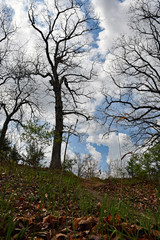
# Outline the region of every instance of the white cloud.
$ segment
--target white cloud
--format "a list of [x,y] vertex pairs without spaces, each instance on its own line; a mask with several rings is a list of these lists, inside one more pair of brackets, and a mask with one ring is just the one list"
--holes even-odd
[[94,121],[88,122],[84,122],[81,124],[79,130],[78,128],[79,133],[84,134],[86,133],[88,136],[86,140],[87,143],[94,143],[98,145],[106,145],[105,139],[104,136],[106,129],[106,127],[96,121],[92,120]]
[[127,134],[121,133],[111,132],[106,139],[106,142],[109,148],[109,152],[106,160],[109,166],[110,166],[111,176],[120,176],[120,171],[122,167],[123,172],[126,173],[126,169],[125,169],[130,156],[129,154],[127,155],[123,158],[124,154],[134,151],[134,146],[131,140]]
[[87,146],[87,148],[89,152],[95,161],[98,163],[101,161],[101,157],[102,157],[100,152],[96,151],[96,149],[88,143]]
[[123,2],[122,3],[117,0],[92,0],[93,6],[95,10],[96,13],[100,19],[100,25],[102,29],[104,29],[99,35],[99,49],[101,53],[106,54],[107,51],[108,53],[109,48],[112,47],[113,42],[118,35],[124,33],[128,32],[127,19],[127,13],[131,0],[127,0]]

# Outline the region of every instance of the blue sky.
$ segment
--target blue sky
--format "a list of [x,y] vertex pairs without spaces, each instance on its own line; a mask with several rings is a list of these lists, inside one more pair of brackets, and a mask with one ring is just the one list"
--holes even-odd
[[[101,62],[105,62],[106,60],[106,56],[108,55],[110,44],[110,38],[116,38],[119,34],[123,33],[126,29],[127,20],[126,20],[124,12],[124,6],[121,6],[122,2],[124,2],[125,1],[117,0],[112,0],[114,1],[106,0],[93,0],[93,5],[94,3],[95,9],[98,5],[97,13],[100,18],[100,29],[95,32],[94,33],[94,39],[95,41],[93,45],[93,49],[95,47],[100,49],[100,45],[102,42],[105,50],[106,48],[106,51],[99,51],[98,57]],[[90,145],[95,148],[95,150],[101,154],[101,159],[99,162],[99,168],[105,171],[109,169],[109,166],[107,162],[107,158],[109,155],[109,145],[99,144],[101,143],[96,144],[95,142],[89,142]],[[91,154],[86,146],[86,141],[82,143],[79,142],[78,138],[74,137],[73,136],[70,140],[70,147],[73,151],[82,153],[83,154]],[[119,21],[118,24],[120,26],[118,34],[114,26],[115,22]],[[117,146],[117,138],[118,134],[116,131],[115,135],[115,139],[113,145]],[[105,38],[106,42],[106,44],[103,43],[105,34],[105,30],[108,34],[109,41],[106,36]],[[116,159],[119,154],[119,149],[115,149],[116,155],[115,153],[115,157]],[[119,129],[120,132],[125,135],[127,132],[123,129]],[[112,24],[108,25],[113,21],[113,30],[112,28]],[[128,8],[126,6],[126,13]],[[109,26],[109,30],[107,29]],[[86,139],[87,141],[87,137],[86,135]],[[111,13],[110,11],[111,8]],[[112,19],[111,21],[109,20]],[[97,114],[96,112],[95,115]],[[98,115],[100,114],[99,112]],[[107,41],[108,40],[108,44]]]
[[[85,142],[80,142],[78,138],[79,137],[73,136],[70,138],[69,145],[69,146],[73,152],[77,153],[86,154],[90,154],[90,153],[86,146],[86,142],[84,141]],[[93,146],[96,150],[96,151],[101,153],[101,161],[100,161],[98,166],[100,170],[107,171],[108,169],[108,163],[107,165],[106,160],[108,154],[109,148],[107,146],[101,145],[103,144],[98,145],[94,143],[92,143],[91,146]]]

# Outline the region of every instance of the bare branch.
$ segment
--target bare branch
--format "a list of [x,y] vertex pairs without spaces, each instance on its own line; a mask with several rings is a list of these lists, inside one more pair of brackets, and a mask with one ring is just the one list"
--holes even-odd
[[154,144],[154,142],[160,141],[160,70],[159,72],[160,58],[160,4],[159,0],[153,2],[149,0],[150,1],[139,0],[141,1],[136,1],[130,12],[131,18],[130,26],[134,32],[133,36],[127,37],[122,36],[121,38],[117,39],[113,54],[114,58],[112,72],[110,73],[110,77],[119,91],[119,95],[113,96],[105,95],[105,102],[106,106],[105,108],[106,118],[108,121],[109,127],[116,123],[117,119],[122,119],[117,123],[131,131],[130,133],[136,143],[141,145]]

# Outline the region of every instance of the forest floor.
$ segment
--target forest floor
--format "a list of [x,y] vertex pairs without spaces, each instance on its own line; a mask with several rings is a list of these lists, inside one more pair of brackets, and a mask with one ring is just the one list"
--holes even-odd
[[48,169],[37,169],[24,166],[7,165],[0,163],[0,240],[28,239],[39,240],[63,240],[67,239],[71,240],[76,239],[103,240],[114,239],[112,240],[125,239],[142,239],[153,239],[160,240],[160,182],[158,179],[150,181],[139,179],[109,179],[103,180],[96,178],[87,180],[79,178],[71,173],[56,171],[52,171]]

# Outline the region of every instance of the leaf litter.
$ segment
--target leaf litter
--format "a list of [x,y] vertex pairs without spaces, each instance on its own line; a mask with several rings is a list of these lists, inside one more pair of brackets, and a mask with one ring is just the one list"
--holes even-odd
[[[136,208],[139,213],[148,208],[158,211],[159,207],[160,197],[158,191],[158,182],[139,181],[129,184],[124,181],[123,186],[117,181],[108,179],[104,181],[96,179],[84,180],[80,179],[77,185],[78,193],[75,190],[75,182],[69,186],[68,182],[61,177],[61,185],[58,185],[59,181],[54,178],[51,180],[45,176],[43,178],[37,174],[30,177],[23,173],[23,167],[18,175],[13,172],[0,172],[1,211],[0,216],[0,239],[15,239],[52,240],[63,240],[67,239],[72,240],[76,239],[83,240],[87,239],[92,240],[123,239],[160,240],[160,235],[159,220],[148,229],[140,225],[139,221],[131,222],[124,216],[115,210],[114,214],[104,208],[104,196],[108,196],[111,202],[113,196],[124,201],[129,201],[131,207]],[[84,195],[83,200],[81,195],[85,191],[93,194],[93,199],[88,199]],[[82,193],[80,190],[82,187]]]

